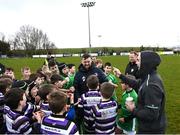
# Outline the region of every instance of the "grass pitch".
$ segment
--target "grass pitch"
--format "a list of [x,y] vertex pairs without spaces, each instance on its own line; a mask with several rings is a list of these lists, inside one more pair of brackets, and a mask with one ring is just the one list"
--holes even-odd
[[[164,82],[166,93],[166,112],[168,123],[166,133],[169,134],[176,134],[180,133],[180,56],[161,56],[162,60],[162,62],[158,69],[159,74],[160,74]],[[41,67],[41,66],[44,62],[44,59],[36,58],[13,58],[11,59],[0,59],[0,62],[8,67],[12,67],[14,69],[15,75],[17,79],[21,79],[21,68],[25,66],[29,66],[30,67],[32,72],[36,72],[37,69]],[[111,62],[113,66],[117,67],[118,68],[124,73],[125,68],[128,62],[128,56],[103,56],[105,57],[100,57],[98,58],[102,59],[104,63],[107,62]],[[61,62],[70,63],[74,63],[77,68],[80,63],[81,58],[79,57],[67,57],[63,58],[57,58],[57,61]],[[117,92],[118,98],[120,101],[121,93],[122,93],[120,88],[118,88]]]

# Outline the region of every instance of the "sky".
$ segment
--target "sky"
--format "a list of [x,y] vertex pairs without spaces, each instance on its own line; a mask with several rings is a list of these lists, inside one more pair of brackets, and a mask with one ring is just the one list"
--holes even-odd
[[15,33],[18,32],[20,27],[24,25],[30,25],[39,29],[46,33],[51,41],[59,48],[81,48],[89,46],[88,15],[88,8],[80,6],[82,2],[96,2],[94,7],[90,7],[90,11],[91,43],[92,47],[119,47],[130,46],[134,47],[145,46],[171,47],[180,45],[180,18],[179,16],[180,10],[179,6],[180,2],[179,0],[94,0],[90,1],[86,0],[0,0],[0,14],[1,18],[0,25],[0,33],[3,33],[6,37],[6,39],[12,38]]

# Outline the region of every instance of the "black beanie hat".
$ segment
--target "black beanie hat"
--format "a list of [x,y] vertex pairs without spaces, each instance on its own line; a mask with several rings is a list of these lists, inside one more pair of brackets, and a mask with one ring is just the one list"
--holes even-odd
[[58,68],[61,73],[62,69],[66,67],[67,65],[64,63],[58,63]]
[[29,87],[29,93],[31,91],[34,86],[36,86],[36,85],[35,81],[33,81],[28,85]]
[[21,80],[17,80],[19,81],[15,81],[12,85],[12,88],[19,88],[23,90],[26,90],[28,86],[28,85],[25,81]]

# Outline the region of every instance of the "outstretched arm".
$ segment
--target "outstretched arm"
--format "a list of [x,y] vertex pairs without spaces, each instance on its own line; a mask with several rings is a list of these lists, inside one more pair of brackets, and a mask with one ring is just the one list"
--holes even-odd
[[124,82],[134,89],[135,89],[138,94],[138,90],[140,86],[141,82],[141,80],[139,79],[137,80],[131,79],[122,74],[120,70],[114,67],[114,71],[113,69],[114,74]]

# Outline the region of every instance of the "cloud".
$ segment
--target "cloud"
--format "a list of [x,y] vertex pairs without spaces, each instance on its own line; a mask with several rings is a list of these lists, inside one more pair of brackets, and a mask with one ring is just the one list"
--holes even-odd
[[[147,1],[141,0],[96,0],[95,6],[90,8],[91,34],[92,47],[99,46],[139,46],[143,45],[162,46],[173,46],[179,44],[180,19],[178,18],[180,10],[178,4],[178,0],[145,0]],[[24,0],[0,0],[0,14],[3,19],[0,26],[0,30],[6,35],[10,35],[15,34],[15,32],[19,30],[20,26],[27,24],[31,25],[37,28],[42,29],[57,46],[61,48],[82,47],[89,47],[88,26],[88,13],[87,8],[81,7],[80,3],[85,1],[83,0],[32,0],[28,1]]]

